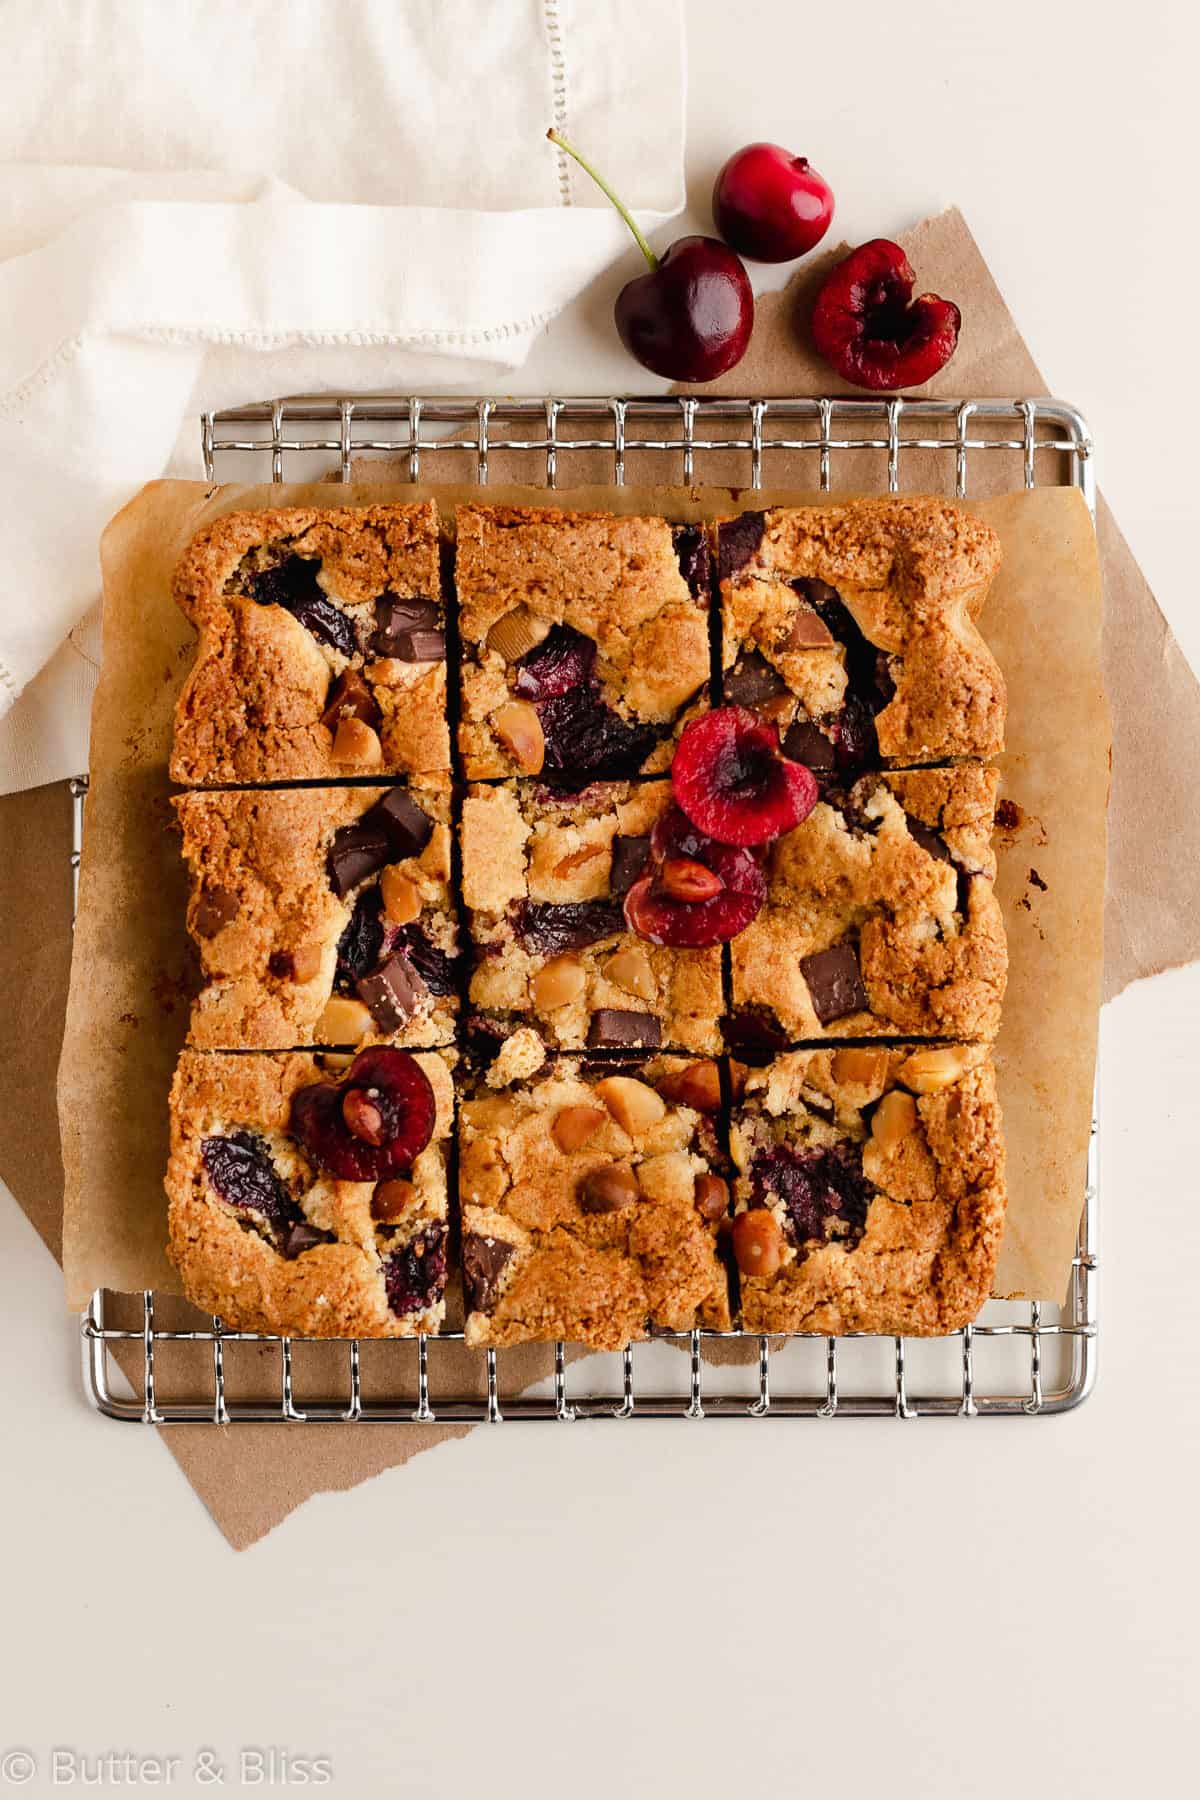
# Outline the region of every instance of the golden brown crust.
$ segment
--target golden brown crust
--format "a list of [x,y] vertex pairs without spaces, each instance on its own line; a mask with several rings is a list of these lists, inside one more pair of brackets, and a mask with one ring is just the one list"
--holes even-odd
[[[719,1221],[703,1219],[695,1206],[695,1177],[709,1172],[716,1140],[701,1114],[684,1105],[666,1104],[657,1120],[632,1135],[617,1122],[598,1087],[602,1077],[564,1058],[531,1082],[465,1099],[459,1109],[459,1180],[466,1266],[478,1251],[496,1268],[480,1306],[469,1299],[465,1333],[468,1344],[501,1346],[530,1341],[564,1340],[611,1350],[659,1330],[728,1329],[730,1315],[726,1274],[717,1252]],[[638,1196],[610,1213],[587,1212],[581,1204],[585,1181],[595,1171],[613,1166],[637,1172]],[[578,1149],[563,1151],[554,1134],[555,1123],[567,1108],[592,1108],[600,1117],[594,1133]],[[663,1075],[689,1068],[688,1058],[660,1057],[629,1072],[651,1088]]]
[[555,623],[568,625],[597,643],[596,671],[603,699],[625,718],[666,727],[702,692],[710,675],[706,606],[692,595],[681,573],[670,526],[664,519],[561,512],[552,509],[472,506],[457,509],[456,581],[464,655],[459,740],[467,778],[488,779],[520,773],[510,751],[494,732],[491,716],[513,695],[513,664],[487,637],[503,617],[522,607],[542,632]]
[[196,660],[178,701],[171,778],[187,785],[341,777],[376,772],[335,758],[333,732],[322,722],[333,678],[351,666],[364,676],[380,713],[381,773],[440,772],[449,768],[445,662],[405,663],[360,650],[350,659],[320,642],[281,605],[261,605],[237,588],[244,559],[282,553],[320,560],[320,582],[330,598],[364,626],[359,638],[365,643],[372,601],[381,596],[440,599],[438,518],[433,501],[411,505],[321,509],[283,508],[230,514],[196,536],[181,560],[175,576],[175,598],[200,635]]
[[[417,1058],[433,1085],[438,1111],[433,1138],[416,1160],[411,1177],[417,1203],[396,1228],[379,1228],[369,1213],[374,1184],[336,1181],[313,1171],[287,1127],[295,1090],[324,1078],[319,1059],[309,1055],[228,1055],[183,1051],[170,1096],[171,1152],[165,1183],[169,1206],[169,1251],[190,1301],[240,1330],[322,1337],[405,1337],[437,1329],[445,1313],[441,1298],[422,1311],[399,1316],[388,1306],[383,1259],[426,1233],[443,1233],[448,1210],[444,1147],[452,1129],[454,1099],[450,1066],[445,1053],[425,1052]],[[205,1171],[201,1147],[204,1139],[242,1130],[263,1140],[305,1218],[319,1229],[336,1232],[336,1241],[317,1244],[289,1260],[214,1191]]]
[[[768,899],[759,915],[731,944],[734,1009],[769,1008],[792,1041],[826,1037],[927,1036],[990,1040],[997,1032],[1007,970],[1006,939],[990,876],[994,863],[987,844],[995,789],[995,773],[975,767],[863,776],[842,805],[831,795],[798,827],[773,842],[767,854]],[[868,1005],[822,1023],[801,960],[848,942],[854,946]],[[944,843],[954,860],[943,860],[911,835],[911,818],[944,829]]]
[[962,509],[931,499],[890,499],[816,508],[772,509],[763,514],[763,536],[743,562],[732,545],[739,521],[726,521],[720,529],[728,540],[722,577],[723,663],[728,672],[748,650],[764,658],[790,690],[792,705],[783,697],[772,715],[785,727],[797,719],[828,725],[835,721],[847,689],[843,648],[837,641],[823,647],[793,647],[793,628],[809,607],[791,583],[807,579],[829,584],[884,660],[895,693],[874,718],[880,755],[886,763],[923,763],[953,757],[988,758],[1002,750],[1006,702],[1002,674],[974,625],[1000,561],[999,541],[991,528]]
[[[183,835],[183,853],[193,879],[187,925],[199,950],[206,983],[193,1007],[188,1040],[193,1048],[278,1050],[330,1042],[322,1028],[322,1015],[334,989],[337,946],[360,894],[379,884],[379,871],[339,898],[328,876],[328,856],[336,831],[358,822],[390,789],[380,787],[189,793],[174,799]],[[389,865],[409,882],[422,908],[416,922],[427,939],[450,956],[457,950],[457,931],[450,899],[450,782],[446,776],[415,777],[403,787],[435,824],[421,854]],[[358,1042],[388,1042],[409,1046],[449,1043],[453,1036],[457,996],[428,994],[398,1031],[369,1030]]]
[[[769,1069],[752,1071],[731,1131],[737,1212],[766,1203],[781,1228],[786,1245],[782,1267],[771,1277],[741,1277],[742,1323],[749,1331],[939,1335],[969,1324],[989,1296],[1003,1231],[1006,1200],[1004,1154],[993,1064],[982,1046],[935,1053],[910,1046],[883,1051],[801,1051],[779,1058]],[[773,1176],[763,1170],[752,1180],[755,1157],[780,1144],[804,1154],[833,1146],[852,1160],[859,1155],[871,1196],[862,1221],[826,1219],[821,1237],[802,1241]],[[886,1146],[872,1127],[882,1095],[898,1091],[911,1096],[902,1136]],[[936,1091],[927,1091],[919,1059],[942,1055]]]
[[[611,886],[613,838],[647,836],[672,799],[669,781],[596,783],[578,795],[557,797],[530,781],[469,788],[462,817],[463,899],[470,911],[473,942],[483,950],[470,979],[470,1002],[479,1011],[535,1025],[551,1048],[583,1049],[594,1013],[603,1008],[650,1013],[661,1021],[663,1044],[699,1052],[720,1049],[718,1019],[722,1005],[720,948],[687,950],[649,944],[624,927]],[[534,979],[552,957],[524,944],[511,909],[528,900],[534,903],[610,902],[616,914],[612,928],[597,941],[566,952],[582,969],[582,986],[567,1002],[550,1008],[538,1004]]]

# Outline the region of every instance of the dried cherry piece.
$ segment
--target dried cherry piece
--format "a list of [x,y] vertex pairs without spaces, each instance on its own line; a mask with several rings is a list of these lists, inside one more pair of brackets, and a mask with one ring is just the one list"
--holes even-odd
[[[377,1181],[408,1170],[430,1140],[436,1119],[436,1102],[432,1087],[415,1056],[390,1046],[374,1046],[357,1054],[341,1083],[318,1082],[297,1090],[291,1102],[291,1129],[314,1164],[340,1180]],[[386,1129],[383,1143],[372,1144],[352,1133],[342,1110],[347,1094],[357,1089],[372,1102]]]
[[789,761],[781,755],[777,729],[746,708],[721,707],[689,723],[680,738],[670,773],[675,799],[691,821],[709,837],[728,845],[745,846],[764,843],[803,822],[819,798],[817,782],[807,766]]
[[415,1235],[399,1249],[382,1259],[384,1279],[389,1307],[399,1317],[426,1310],[440,1298],[445,1288],[447,1269],[447,1226],[439,1220]]
[[829,1235],[856,1243],[864,1232],[869,1205],[875,1190],[863,1173],[861,1146],[845,1142],[802,1151],[782,1143],[754,1156],[750,1172],[755,1206],[765,1206],[772,1197],[782,1202],[786,1212],[789,1234],[796,1245],[823,1240]]
[[231,1134],[206,1138],[201,1143],[201,1156],[207,1177],[219,1197],[229,1205],[257,1214],[277,1241],[304,1216],[277,1173],[265,1142],[252,1132],[242,1130]]
[[350,919],[337,944],[334,989],[338,993],[355,994],[358,981],[377,965],[382,955],[385,941],[385,927],[382,915],[382,894],[377,886],[365,890],[358,896]]
[[623,931],[624,917],[619,903],[599,899],[579,902],[559,903],[520,901],[513,912],[514,931],[523,948],[531,954],[548,956],[586,947]]
[[812,338],[818,353],[842,378],[855,385],[879,392],[924,384],[946,365],[956,348],[962,318],[957,306],[931,293],[912,298],[916,277],[900,245],[878,238],[859,246],[834,266],[818,291],[812,317]]
[[287,611],[316,638],[347,656],[355,655],[359,647],[353,623],[321,590],[317,577],[321,565],[318,560],[292,555],[255,575],[249,582],[250,596],[259,604],[280,606]]
[[597,650],[595,642],[573,628],[563,624],[555,624],[541,643],[515,662],[514,691],[521,697],[536,701],[559,697],[591,681]]

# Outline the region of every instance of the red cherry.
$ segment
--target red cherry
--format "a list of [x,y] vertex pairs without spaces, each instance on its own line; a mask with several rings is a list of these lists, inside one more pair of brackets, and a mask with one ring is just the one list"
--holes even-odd
[[781,756],[777,729],[745,707],[723,707],[692,721],[682,732],[671,768],[672,787],[678,804],[696,828],[721,843],[744,846],[764,843],[804,821],[819,798],[818,783],[807,766]]
[[859,246],[834,267],[819,290],[812,317],[813,343],[818,352],[842,378],[860,387],[884,391],[921,385],[946,366],[956,347],[962,317],[957,306],[930,293],[912,299],[916,275],[899,245],[881,238]]
[[377,1182],[408,1170],[431,1138],[436,1118],[436,1098],[427,1076],[412,1054],[389,1046],[374,1046],[356,1055],[341,1085],[322,1081],[297,1090],[292,1098],[290,1126],[314,1164],[340,1180]]
[[803,256],[825,236],[834,213],[833,189],[804,157],[797,157],[779,145],[759,141],[743,148],[728,158],[715,181],[712,204],[715,222],[722,237],[742,255],[766,262],[784,262]]
[[[754,856],[747,850],[715,842],[695,828],[678,806],[673,806],[656,822],[651,835],[651,869],[630,887],[624,902],[625,920],[631,930],[652,943],[683,948],[698,948],[730,940],[756,917],[766,898],[766,880]],[[681,884],[670,879],[684,865],[698,865],[712,873],[715,889],[706,900],[691,900],[681,897]]]
[[744,266],[734,252],[717,239],[692,235],[678,240],[659,258],[651,249],[628,210],[591,165],[553,129],[546,136],[576,160],[604,192],[629,227],[647,262],[648,272],[629,281],[617,296],[613,312],[618,332],[627,350],[647,369],[674,381],[704,382],[725,373],[739,362],[748,345],[754,318],[753,291]]

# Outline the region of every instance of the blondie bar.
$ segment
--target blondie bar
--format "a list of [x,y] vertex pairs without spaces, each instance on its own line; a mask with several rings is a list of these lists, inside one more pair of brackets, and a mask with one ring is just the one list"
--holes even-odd
[[191,1301],[239,1329],[323,1337],[401,1337],[436,1330],[444,1315],[448,1225],[445,1153],[453,1119],[452,1054],[378,1048],[361,1053],[338,1083],[312,1054],[265,1055],[182,1052],[170,1095],[171,1152],[166,1181],[169,1209],[169,1250]]
[[200,635],[196,660],[178,701],[170,776],[187,786],[449,770],[445,621],[441,597],[438,517],[432,501],[412,505],[317,509],[281,509],[230,514],[195,537],[176,570],[175,598]]
[[672,731],[686,709],[705,694],[710,672],[708,636],[709,544],[703,527],[672,527],[663,519],[568,513],[547,509],[468,506],[457,510],[456,582],[463,656],[460,740],[465,775],[472,780],[527,774],[574,790],[593,780],[626,777],[668,766]]
[[771,842],[766,854],[767,900],[760,913],[731,944],[733,1017],[726,1034],[733,1048],[781,1047],[789,1041],[827,1037],[906,1036],[990,1040],[997,1031],[1008,965],[1003,922],[993,888],[994,862],[990,844],[997,776],[976,764],[947,768],[862,775],[849,791],[831,790],[800,825]]
[[669,781],[595,783],[570,795],[531,781],[471,786],[464,801],[462,820],[463,889],[475,959],[469,987],[469,1005],[501,1034],[515,1024],[532,1024],[551,1047],[564,1049],[678,1046],[696,1051],[720,1048],[718,1020],[722,1005],[720,946],[683,950],[649,942],[627,929],[622,900],[647,863],[651,830],[672,804]]
[[711,1114],[719,1103],[716,1064],[661,1056],[605,1072],[564,1057],[546,1065],[538,1038],[526,1028],[508,1040],[485,1080],[460,1104],[459,1173],[467,1344],[501,1346],[536,1340],[570,1340],[609,1351],[657,1330],[726,1329],[730,1319],[727,1273],[717,1247],[729,1199]]
[[313,1044],[354,1045],[379,1039],[409,1046],[450,1042],[457,1010],[457,928],[450,898],[450,785],[447,777],[430,776],[390,788],[309,788],[189,793],[175,799],[192,886],[187,923],[200,951],[206,983],[193,1007],[189,1043],[203,1049],[283,1049]]
[[1004,679],[974,624],[999,563],[999,543],[991,528],[957,507],[931,499],[892,499],[828,507],[747,512],[718,526],[718,568],[722,613],[723,701],[760,710],[780,726],[786,755],[809,765],[820,780],[851,778],[866,767],[933,762],[956,757],[988,758],[1002,749],[1005,713]]
[[989,1295],[1005,1217],[1004,1159],[994,1069],[984,1046],[903,1047],[797,1051],[749,1073],[732,1119],[731,1146],[736,1168],[733,1246],[740,1276],[742,1323],[748,1331],[938,1335],[969,1324]]

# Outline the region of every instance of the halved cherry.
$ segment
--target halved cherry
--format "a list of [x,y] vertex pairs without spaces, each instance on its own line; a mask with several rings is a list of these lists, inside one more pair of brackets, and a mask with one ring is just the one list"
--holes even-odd
[[291,1129],[315,1165],[340,1180],[377,1182],[408,1170],[432,1137],[436,1116],[436,1102],[431,1083],[413,1055],[389,1046],[374,1046],[356,1055],[342,1083],[320,1082],[297,1090],[291,1101]]
[[[730,940],[757,916],[766,896],[766,879],[751,852],[717,842],[697,830],[678,807],[673,806],[657,821],[651,835],[651,869],[629,888],[624,904],[625,919],[631,930],[652,943],[681,948],[698,948]],[[705,900],[681,899],[663,886],[663,873],[685,861],[709,870],[720,886]]]
[[916,276],[901,247],[889,240],[875,239],[857,247],[831,269],[816,297],[812,319],[813,344],[825,361],[848,382],[867,389],[888,391],[917,386],[929,380],[947,364],[957,345],[962,316],[957,306],[930,292],[913,298]]
[[818,783],[807,767],[781,756],[777,729],[748,708],[724,706],[691,722],[681,734],[670,773],[675,798],[691,822],[703,833],[723,844],[745,846],[764,843],[804,821],[819,797]]

